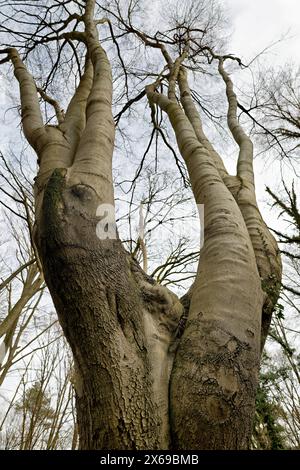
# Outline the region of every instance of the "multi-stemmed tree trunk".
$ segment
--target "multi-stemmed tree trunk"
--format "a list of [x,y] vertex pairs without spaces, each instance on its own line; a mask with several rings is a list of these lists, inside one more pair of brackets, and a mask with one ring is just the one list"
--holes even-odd
[[36,218],[35,239],[46,280],[65,334],[73,352],[76,374],[76,398],[80,447],[86,449],[242,449],[248,448],[254,412],[261,349],[265,341],[273,307],[277,298],[281,274],[281,266],[276,243],[262,219],[256,203],[252,161],[253,155],[252,142],[239,124],[236,114],[237,102],[231,80],[224,67],[225,58],[210,52],[212,59],[218,61],[220,74],[224,81],[228,103],[228,126],[239,148],[236,177],[228,175],[221,158],[206,137],[189,88],[184,62],[189,56],[189,34],[186,35],[184,52],[173,61],[164,46],[160,46],[168,65],[168,97],[158,92],[160,78],[146,89],[150,107],[158,106],[167,114],[176,136],[179,150],[185,162],[196,202],[204,205],[204,242],[196,278],[183,303],[177,296],[145,274],[116,237],[110,209],[113,205],[112,158],[114,146],[114,123],[112,115],[112,80],[110,64],[98,38],[97,23],[94,19],[95,0],[87,0],[83,15],[76,20],[84,25],[84,31],[63,33],[60,38],[84,42],[87,52],[85,72],[65,114],[56,106],[58,126],[44,125],[40,111],[36,85],[16,49],[6,49],[7,57],[12,63],[20,88],[23,129],[26,137],[38,156],[39,170],[35,183]]

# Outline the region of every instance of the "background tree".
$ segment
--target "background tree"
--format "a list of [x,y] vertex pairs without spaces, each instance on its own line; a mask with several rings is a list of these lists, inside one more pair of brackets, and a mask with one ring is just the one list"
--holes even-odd
[[[21,174],[16,169],[16,165],[12,166],[1,153],[0,187],[1,197],[0,203],[4,212],[4,218],[2,222],[8,229],[3,240],[7,247],[6,256],[1,258],[1,276],[0,291],[2,307],[0,317],[0,387],[9,372],[11,367],[24,352],[26,345],[23,341],[30,330],[44,292],[44,282],[35,248],[32,243],[33,209],[32,187],[26,178],[25,173]],[[14,256],[18,264],[13,260],[9,259],[7,255],[10,251],[14,251]],[[29,341],[34,344],[34,336]]]
[[[283,370],[281,369],[279,374],[271,373],[262,373],[260,377],[260,383],[257,391],[256,404],[256,410],[252,440],[252,445],[254,449],[261,450],[282,450],[287,448],[287,443],[285,433],[285,429],[281,422],[282,410],[280,404],[270,394],[270,388],[273,388],[276,380],[283,375]],[[266,361],[262,361],[264,366]]]
[[40,341],[39,355],[31,356],[30,360],[22,374],[11,401],[1,410],[0,423],[0,449],[29,450],[39,449],[48,450],[71,448],[75,449],[77,445],[76,427],[74,421],[72,373],[63,339],[53,338],[53,331],[48,331],[43,341]]

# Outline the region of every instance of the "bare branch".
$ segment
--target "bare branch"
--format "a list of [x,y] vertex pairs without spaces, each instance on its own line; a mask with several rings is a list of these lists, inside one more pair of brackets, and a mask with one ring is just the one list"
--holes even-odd
[[38,87],[37,86],[37,90],[40,94],[44,101],[50,104],[54,108],[57,120],[60,125],[64,120],[64,113],[59,104],[55,99],[46,94],[44,90]]
[[0,291],[6,287],[19,273],[35,262],[35,259],[33,259],[29,261],[21,266],[16,270],[7,278],[0,284]]
[[45,130],[39,105],[36,86],[33,78],[22,61],[16,49],[9,49],[8,51],[9,57],[13,64],[14,68],[14,72],[20,86],[21,104],[22,122],[25,136],[34,149],[38,150],[39,142],[38,144],[39,139],[45,137]]
[[181,67],[178,77],[178,81],[180,90],[180,100],[183,106],[185,113],[193,127],[196,135],[200,143],[209,151],[218,170],[221,177],[223,178],[228,175],[227,171],[225,167],[221,158],[212,145],[206,136],[203,130],[202,124],[199,112],[197,110],[191,95],[191,91],[188,84],[187,76],[187,72],[184,67]]
[[232,81],[228,74],[224,68],[224,60],[226,56],[219,58],[219,64],[218,68],[219,72],[222,77],[226,87],[226,92],[228,103],[228,111],[227,118],[228,126],[232,134],[232,135],[239,147],[239,154],[237,166],[237,175],[241,178],[246,178],[254,187],[253,158],[253,145],[250,139],[239,123],[237,117],[237,100]]

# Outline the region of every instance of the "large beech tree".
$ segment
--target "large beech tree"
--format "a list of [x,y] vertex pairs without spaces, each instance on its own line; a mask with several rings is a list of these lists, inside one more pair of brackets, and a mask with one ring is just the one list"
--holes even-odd
[[[3,62],[11,62],[19,85],[23,129],[26,139],[36,152],[39,168],[35,183],[35,242],[45,277],[63,329],[74,355],[78,428],[81,449],[247,449],[251,435],[261,351],[266,338],[281,279],[281,264],[276,242],[263,220],[256,202],[253,168],[253,144],[237,118],[237,100],[227,66],[231,60],[240,64],[239,59],[218,53],[209,39],[209,24],[201,30],[192,23],[177,24],[170,41],[170,33],[151,36],[136,29],[119,16],[124,34],[132,34],[146,47],[155,49],[165,62],[161,74],[150,73],[145,89],[138,98],[147,97],[154,123],[157,109],[165,113],[174,131],[179,151],[186,165],[193,194],[197,204],[204,204],[204,242],[195,281],[182,299],[146,275],[118,238],[97,237],[100,205],[114,205],[112,166],[115,136],[115,124],[112,112],[113,79],[111,65],[99,36],[102,24],[109,22],[112,37],[117,41],[108,18],[99,19],[95,14],[96,0],[58,2],[54,0],[36,7],[28,2],[21,2],[32,22],[39,20],[36,33],[30,37],[17,32],[28,47],[25,56],[15,47],[2,47]],[[238,147],[236,175],[229,175],[219,154],[205,135],[199,113],[189,86],[189,72],[198,57],[217,64],[217,72],[223,80],[224,97],[228,105],[227,124]],[[68,43],[76,51],[75,44],[86,48],[85,71],[64,114],[55,100],[39,89],[24,60],[37,44],[46,44],[52,41]],[[38,94],[56,110],[57,125],[44,124]],[[62,7],[62,20],[51,22],[51,13]]]

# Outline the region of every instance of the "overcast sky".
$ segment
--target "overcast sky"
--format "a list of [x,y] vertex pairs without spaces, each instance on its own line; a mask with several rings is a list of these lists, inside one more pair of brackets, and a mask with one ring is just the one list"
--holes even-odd
[[[221,4],[228,5],[228,16],[233,20],[233,33],[229,52],[238,55],[246,63],[268,46],[276,42],[284,36],[284,40],[277,44],[260,57],[260,64],[267,64],[282,65],[292,61],[298,68],[300,64],[300,0],[221,0]],[[269,185],[276,190],[280,187],[280,173],[279,164],[271,160],[267,163],[259,157],[255,162],[257,195],[261,202],[266,201],[265,186]],[[272,214],[265,204],[261,204],[265,217],[272,226],[278,222],[274,213]],[[293,179],[294,175],[289,173],[288,179]]]
[[232,40],[233,52],[249,59],[271,43],[278,40],[284,33],[291,39],[284,41],[273,49],[267,56],[268,60],[273,60],[277,63],[281,63],[292,58],[296,62],[300,63],[300,0],[223,0],[228,6],[232,14],[229,16],[233,19],[234,25],[234,33]]

